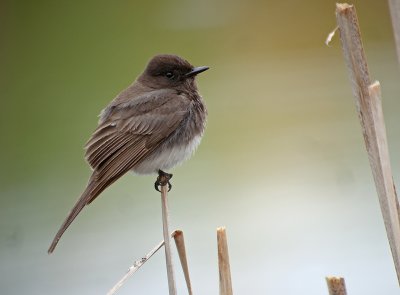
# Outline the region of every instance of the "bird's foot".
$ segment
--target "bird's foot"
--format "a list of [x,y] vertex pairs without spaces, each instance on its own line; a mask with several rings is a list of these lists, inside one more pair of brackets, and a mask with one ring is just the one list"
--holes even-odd
[[162,186],[168,185],[168,192],[171,190],[172,186],[169,180],[172,178],[173,174],[170,174],[165,172],[161,170],[158,170],[158,176],[156,181],[154,184],[155,189],[160,192],[159,187],[159,186],[163,187]]

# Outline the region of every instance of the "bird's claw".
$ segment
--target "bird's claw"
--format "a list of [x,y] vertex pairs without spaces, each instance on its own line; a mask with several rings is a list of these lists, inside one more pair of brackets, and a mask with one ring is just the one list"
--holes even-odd
[[173,174],[170,174],[165,172],[161,170],[158,171],[158,176],[156,181],[154,184],[155,190],[158,190],[156,191],[161,192],[159,188],[159,186],[163,186],[168,185],[168,192],[171,190],[172,186],[171,182],[170,184],[170,179],[172,178]]

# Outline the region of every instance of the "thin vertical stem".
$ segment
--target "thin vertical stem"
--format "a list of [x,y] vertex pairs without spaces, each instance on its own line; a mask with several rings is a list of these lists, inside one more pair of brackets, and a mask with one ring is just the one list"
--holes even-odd
[[398,61],[398,62],[400,66],[400,0],[389,0],[389,5],[392,23],[396,48]]
[[165,245],[166,264],[168,281],[169,289],[169,295],[177,295],[175,277],[173,267],[170,238],[169,229],[169,214],[167,198],[168,186],[164,184],[161,188],[162,213],[163,230],[163,234]]
[[228,248],[227,241],[226,231],[225,227],[217,228],[218,257],[219,271],[220,295],[233,295],[232,287],[230,267]]

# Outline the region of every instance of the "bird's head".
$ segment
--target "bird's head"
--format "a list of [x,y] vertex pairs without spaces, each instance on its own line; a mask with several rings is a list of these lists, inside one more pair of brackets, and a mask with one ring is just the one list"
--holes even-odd
[[210,68],[205,66],[199,67],[194,67],[187,60],[175,55],[155,55],[149,62],[145,70],[139,78],[139,81],[149,87],[154,89],[173,88],[177,89],[194,86],[195,87],[194,79],[196,75],[209,69]]

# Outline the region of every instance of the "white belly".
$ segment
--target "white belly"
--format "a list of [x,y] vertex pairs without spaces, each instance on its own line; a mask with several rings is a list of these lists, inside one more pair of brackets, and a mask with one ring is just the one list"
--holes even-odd
[[150,156],[146,159],[134,167],[132,171],[138,174],[148,174],[157,173],[159,169],[160,169],[166,172],[170,169],[180,164],[184,161],[190,158],[200,143],[201,139],[201,135],[197,135],[189,144],[185,145],[175,146],[171,148],[158,149]]

